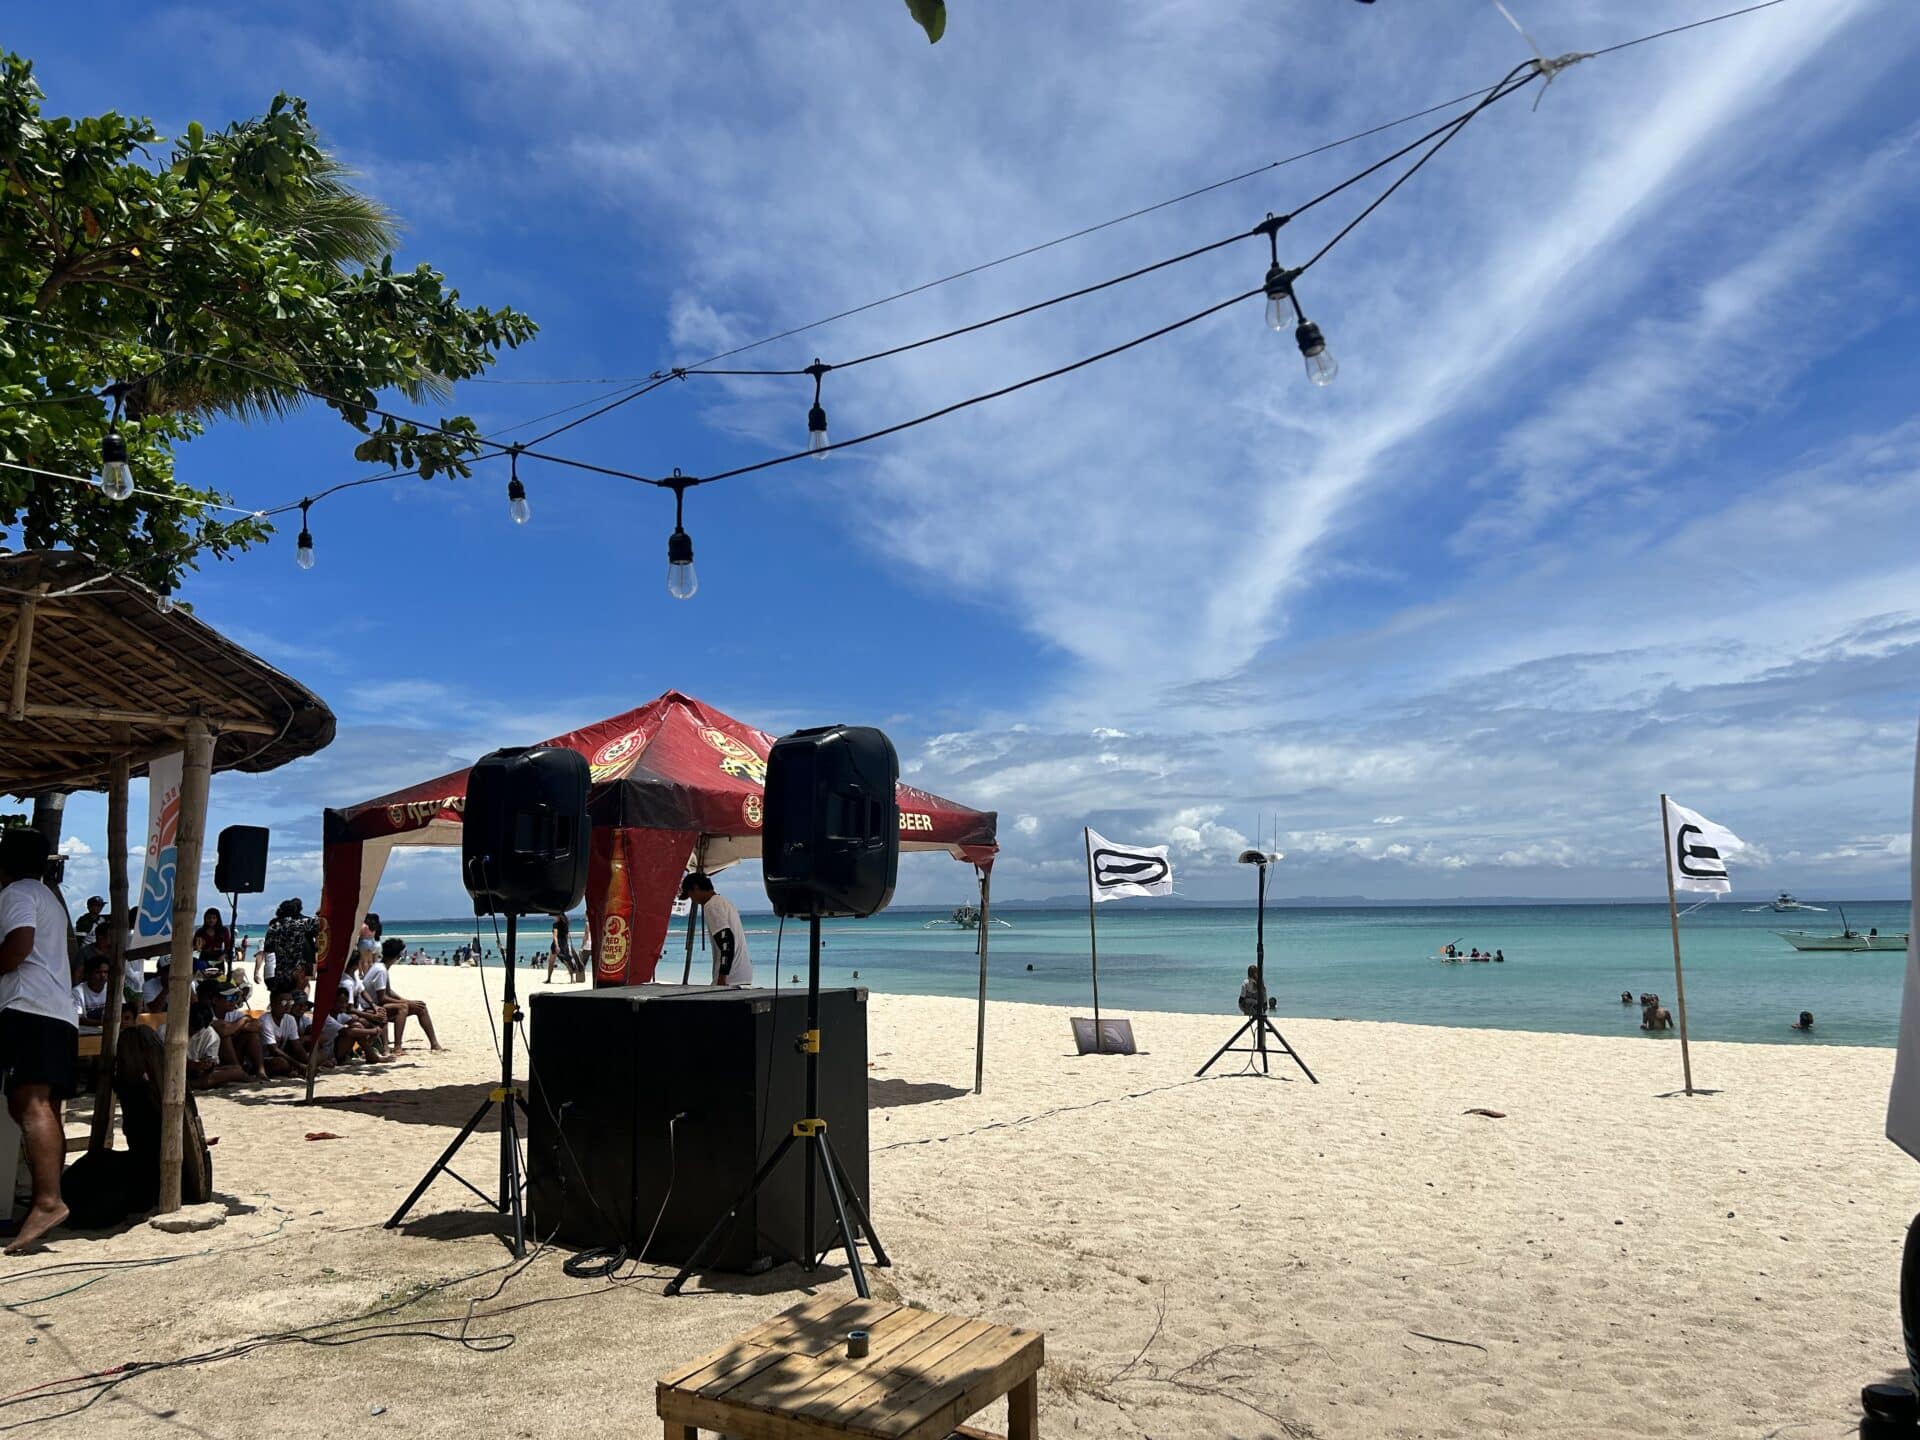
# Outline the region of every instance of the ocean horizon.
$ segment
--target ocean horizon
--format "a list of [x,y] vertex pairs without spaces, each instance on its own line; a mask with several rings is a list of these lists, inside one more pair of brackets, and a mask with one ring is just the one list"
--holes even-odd
[[[1631,1037],[1664,1044],[1675,1037],[1640,1032],[1638,1006],[1622,1004],[1621,993],[1655,992],[1677,1012],[1668,912],[1664,903],[1625,902],[1269,905],[1266,918],[1267,979],[1280,1015]],[[1826,913],[1751,911],[1742,903],[1716,903],[1682,915],[1681,931],[1689,1036],[1699,1040],[1892,1046],[1897,1040],[1904,952],[1796,952],[1776,930],[1839,930],[1842,904],[1852,929],[1902,933],[1911,914],[1906,900],[1826,902]],[[1120,902],[1098,908],[1099,996],[1103,1016],[1142,1011],[1220,1014],[1224,1024],[1237,1023],[1236,994],[1256,949],[1254,907],[1205,904],[1158,906]],[[823,982],[889,993],[973,997],[979,985],[974,933],[938,923],[950,907],[895,907],[869,919],[827,921],[823,928]],[[1067,1006],[1091,1014],[1093,983],[1086,908],[995,907],[1012,925],[995,924],[989,938],[988,999]],[[806,930],[763,912],[743,912],[757,983],[786,985],[805,980]],[[446,955],[475,934],[473,917],[386,921],[385,932],[433,955]],[[1443,964],[1437,953],[1447,942],[1505,953],[1501,964]],[[686,961],[677,925],[657,974],[678,981]],[[544,924],[522,926],[519,949],[523,963],[548,945]],[[1816,1015],[1810,1034],[1789,1028],[1802,1009]],[[492,920],[481,919],[483,946],[497,951]],[[692,974],[702,978],[708,962],[697,945]]]

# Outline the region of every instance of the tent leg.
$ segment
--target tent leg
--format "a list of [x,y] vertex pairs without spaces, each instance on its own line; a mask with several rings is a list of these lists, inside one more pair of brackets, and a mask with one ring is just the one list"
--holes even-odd
[[990,909],[990,869],[984,867],[980,872],[980,896],[978,940],[979,972],[976,1038],[976,1059],[974,1093],[981,1094],[983,1087],[984,1047],[988,972],[988,950],[991,920]]

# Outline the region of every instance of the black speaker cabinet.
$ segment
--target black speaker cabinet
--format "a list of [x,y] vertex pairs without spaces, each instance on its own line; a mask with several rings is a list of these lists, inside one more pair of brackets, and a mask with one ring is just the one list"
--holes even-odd
[[[757,1167],[805,1112],[805,1066],[795,1043],[806,1027],[805,989],[719,988],[652,984],[533,995],[531,1002],[528,1166],[532,1233],[581,1247],[627,1245],[637,1250],[659,1221],[647,1262],[680,1263],[746,1187]],[[820,1115],[856,1194],[871,1214],[868,1157],[866,990],[821,991]],[[712,1257],[711,1269],[751,1273],[806,1254],[802,1186],[823,1183],[798,1145],[738,1216]],[[816,1190],[814,1253],[833,1241],[831,1208],[823,1188]],[[681,1114],[671,1145],[668,1127]]]
[[462,824],[463,878],[477,913],[561,913],[578,906],[585,892],[590,847],[587,796],[590,779],[587,758],[571,749],[515,747],[493,751],[476,762],[469,774]]
[[898,764],[893,744],[883,732],[869,727],[834,726],[803,730],[778,739],[771,749],[767,766],[762,844],[763,880],[776,914],[793,917],[869,916],[886,907],[896,885],[899,847],[897,790]]
[[218,835],[214,889],[221,894],[257,894],[265,891],[270,831],[264,827],[233,825],[224,828]]

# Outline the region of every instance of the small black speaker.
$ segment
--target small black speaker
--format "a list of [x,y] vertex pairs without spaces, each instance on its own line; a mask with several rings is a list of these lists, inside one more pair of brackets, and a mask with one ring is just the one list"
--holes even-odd
[[222,894],[257,894],[265,891],[270,830],[265,827],[233,825],[223,829],[218,836],[214,889]]
[[518,747],[498,750],[482,757],[470,770],[463,817],[463,879],[475,902],[475,913],[560,913],[579,905],[585,891],[589,853],[587,798],[590,779],[586,757],[571,749]]
[[886,907],[896,886],[899,846],[896,751],[885,733],[870,727],[831,726],[798,731],[776,741],[769,755],[766,774],[762,856],[764,884],[776,915],[788,917],[869,916]]

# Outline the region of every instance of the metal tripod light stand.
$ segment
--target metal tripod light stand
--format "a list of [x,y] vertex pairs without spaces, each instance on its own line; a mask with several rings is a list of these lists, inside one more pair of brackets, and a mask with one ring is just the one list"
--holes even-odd
[[[1227,1053],[1242,1053],[1258,1056],[1261,1074],[1269,1074],[1270,1039],[1274,1047],[1291,1057],[1311,1082],[1317,1085],[1317,1078],[1270,1019],[1264,973],[1264,908],[1268,879],[1268,867],[1273,858],[1263,851],[1248,848],[1239,855],[1238,862],[1258,866],[1257,901],[1255,1011],[1224,1045],[1196,1073],[1196,1078],[1202,1076]],[[1238,1043],[1251,1032],[1252,1045],[1243,1047]]]
[[[514,1027],[521,1013],[516,1001],[517,913],[507,911],[504,947],[505,976],[502,1013],[501,1079],[384,1226],[396,1229],[436,1178],[444,1172],[498,1212],[512,1215],[512,1252],[517,1259],[526,1255],[526,1231],[523,1201],[524,1185],[520,1154],[520,1131],[526,1107],[523,1091],[514,1083],[513,1062]],[[498,1198],[491,1197],[452,1168],[452,1160],[496,1104],[501,1108]]]
[[[810,916],[807,1026],[798,1043],[806,1058],[806,1117],[798,1120],[758,1169],[745,1189],[701,1240],[663,1292],[670,1296],[679,1294],[687,1280],[700,1269],[730,1225],[797,1143],[802,1148],[806,1177],[804,1192],[804,1256],[796,1257],[804,1269],[812,1271],[836,1245],[843,1249],[858,1296],[870,1299],[870,1290],[857,1244],[862,1235],[872,1247],[875,1266],[890,1267],[890,1260],[828,1136],[826,1122],[818,1117],[820,1036],[819,1021],[821,918]],[[824,1181],[834,1220],[834,1238],[823,1251],[815,1253],[816,1179]]]

